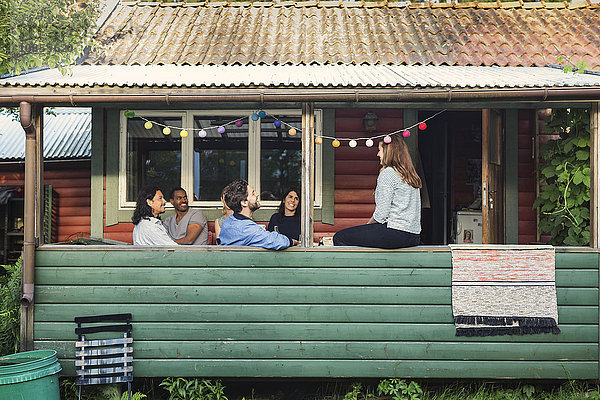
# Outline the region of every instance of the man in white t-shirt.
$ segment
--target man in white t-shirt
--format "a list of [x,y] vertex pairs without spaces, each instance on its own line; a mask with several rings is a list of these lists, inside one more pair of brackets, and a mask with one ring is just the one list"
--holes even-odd
[[186,191],[180,187],[176,187],[171,190],[169,200],[175,209],[176,214],[166,218],[163,224],[172,239],[179,244],[184,245],[192,244],[193,245],[206,245],[208,241],[208,235],[207,220],[203,213],[199,210],[191,209],[188,206],[188,200]]

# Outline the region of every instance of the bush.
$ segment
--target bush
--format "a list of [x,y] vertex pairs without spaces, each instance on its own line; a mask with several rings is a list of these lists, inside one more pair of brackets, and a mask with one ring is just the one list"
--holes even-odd
[[7,265],[1,266],[5,269],[6,274],[0,277],[0,356],[16,353],[19,347],[20,313],[21,281],[21,258],[13,265]]
[[560,139],[548,141],[540,150],[540,156],[545,162],[540,165],[540,179],[541,189],[539,197],[535,201],[533,207],[540,208],[539,230],[550,235],[550,244],[572,246],[588,246],[590,242],[590,142],[589,109],[558,109],[553,111],[546,123],[545,131],[551,133],[556,132],[560,134]]

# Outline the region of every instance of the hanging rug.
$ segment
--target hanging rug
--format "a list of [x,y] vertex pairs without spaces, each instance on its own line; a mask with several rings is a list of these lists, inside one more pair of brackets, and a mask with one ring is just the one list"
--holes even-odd
[[521,335],[543,333],[559,334],[555,278],[555,249],[551,246],[452,245],[452,306],[457,336]]

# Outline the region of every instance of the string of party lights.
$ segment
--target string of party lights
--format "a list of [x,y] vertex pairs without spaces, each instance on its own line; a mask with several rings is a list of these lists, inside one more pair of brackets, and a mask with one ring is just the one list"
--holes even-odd
[[[359,141],[365,141],[365,147],[372,147],[374,144],[374,140],[382,138],[385,143],[391,143],[391,136],[401,133],[403,137],[408,138],[411,134],[410,130],[416,127],[421,131],[427,129],[427,122],[446,111],[446,108],[425,119],[410,126],[391,132],[368,137],[350,138],[340,138],[324,135],[315,135],[315,144],[322,144],[324,138],[332,141],[332,146],[336,148],[340,146],[342,141],[347,141],[350,148],[357,147]],[[250,118],[253,122],[268,116],[274,119],[273,125],[278,128],[284,126],[288,128],[288,134],[292,136],[302,132],[291,125],[267,113],[263,110],[252,113],[250,117],[245,116],[240,118],[234,119],[221,125],[198,128],[191,128],[191,132],[198,132],[199,138],[204,138],[208,135],[208,131],[215,130],[220,134],[226,133],[226,127],[233,124],[237,127],[241,127],[246,119]],[[170,135],[174,130],[179,130],[180,137],[185,138],[189,134],[188,130],[175,126],[163,124],[146,118],[141,116],[136,116],[145,122],[144,127],[148,130],[152,129],[154,125],[162,127],[162,133],[166,136]],[[125,117],[130,118],[136,117],[135,112],[127,109],[124,113]]]

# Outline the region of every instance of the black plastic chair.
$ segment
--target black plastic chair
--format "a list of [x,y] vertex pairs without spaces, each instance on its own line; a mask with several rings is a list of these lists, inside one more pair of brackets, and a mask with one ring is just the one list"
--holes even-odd
[[[133,380],[133,339],[131,335],[132,326],[131,324],[132,314],[113,314],[109,315],[75,317],[74,321],[78,324],[75,332],[79,338],[76,344],[76,369],[77,378],[75,384],[79,386],[79,399],[81,399],[82,386],[86,385],[120,383],[127,383],[129,400],[131,400],[131,384]],[[86,340],[85,334],[100,333],[103,332],[123,332],[123,338]],[[96,324],[106,322],[121,322],[121,324],[103,325]],[[83,324],[95,324],[87,327],[82,327]]]

